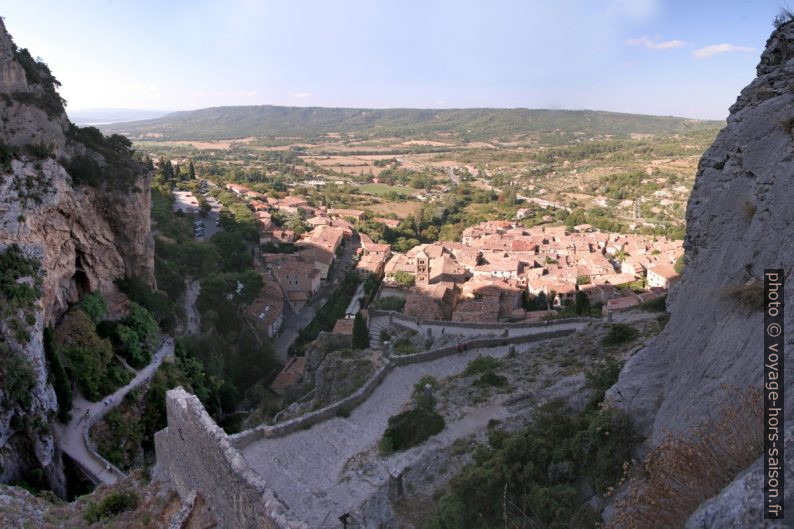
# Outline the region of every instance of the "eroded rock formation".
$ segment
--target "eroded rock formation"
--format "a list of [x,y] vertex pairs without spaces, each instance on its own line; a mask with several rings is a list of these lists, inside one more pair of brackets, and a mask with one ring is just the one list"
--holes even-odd
[[[775,29],[757,66],[757,77],[742,92],[730,110],[727,124],[701,159],[687,210],[685,273],[668,298],[669,322],[663,332],[648,346],[629,359],[616,385],[607,393],[610,404],[627,410],[653,447],[668,435],[685,437],[710,418],[719,417],[725,406],[735,402],[742,391],[761,391],[763,371],[763,281],[765,268],[783,268],[787,277],[785,294],[789,301],[794,299],[794,278],[789,277],[794,263],[794,88],[794,23],[789,22]],[[723,502],[741,502],[736,497],[751,494],[743,477],[707,506],[692,527],[726,527],[733,509]],[[786,420],[790,422],[794,416],[794,393],[790,381],[786,397]],[[786,311],[789,349],[794,345],[794,310]],[[788,381],[794,380],[794,362],[787,363],[785,373]]]
[[[36,309],[36,323],[30,325],[30,339],[26,341],[6,340],[12,354],[21,355],[32,367],[36,378],[29,409],[13,405],[0,380],[0,481],[20,479],[31,466],[39,466],[47,475],[47,481],[58,490],[60,472],[49,426],[57,409],[56,399],[49,383],[42,343],[42,328],[52,323],[85,292],[99,290],[112,299],[118,294],[114,281],[125,276],[138,276],[153,285],[153,242],[150,230],[150,208],[149,175],[139,163],[121,155],[115,156],[112,144],[104,145],[101,137],[93,142],[69,122],[56,89],[58,84],[46,66],[33,60],[27,51],[17,49],[0,19],[0,250],[16,243],[28,256],[35,256],[41,267],[41,297]],[[78,183],[73,168],[77,158],[103,179],[90,185]],[[0,330],[6,335],[8,328],[0,325]]]

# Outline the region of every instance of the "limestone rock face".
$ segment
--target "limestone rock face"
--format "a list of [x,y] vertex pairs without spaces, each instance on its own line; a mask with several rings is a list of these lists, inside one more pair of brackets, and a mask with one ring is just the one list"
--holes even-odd
[[[727,124],[701,159],[687,210],[687,234],[685,242],[685,271],[681,280],[675,285],[668,301],[670,321],[657,339],[630,359],[616,384],[608,393],[610,404],[627,410],[654,443],[668,432],[681,433],[716,413],[738,390],[762,387],[763,311],[761,307],[764,268],[783,268],[788,276],[794,264],[794,131],[788,123],[794,123],[794,24],[789,23],[774,31],[758,67],[758,77],[744,89],[731,110]],[[785,319],[789,336],[788,347],[794,342],[794,310],[788,310]],[[794,390],[786,393],[787,420],[794,418]],[[794,278],[786,280],[785,297],[794,301]],[[786,366],[787,381],[793,381],[794,362]]]
[[[609,405],[627,410],[648,440],[649,447],[658,444],[667,434],[684,435],[711,417],[719,417],[722,408],[736,401],[737,392],[762,389],[763,365],[763,291],[764,269],[784,268],[786,279],[784,293],[790,305],[794,297],[794,277],[789,277],[794,263],[794,79],[794,22],[777,27],[768,41],[757,69],[757,78],[746,87],[731,108],[727,123],[700,161],[693,191],[688,204],[684,275],[668,297],[670,319],[664,331],[654,341],[631,358],[607,396]],[[702,506],[687,528],[770,527],[761,520],[757,504],[759,462],[716,497]],[[786,421],[794,419],[794,362],[787,363]],[[789,352],[794,346],[794,310],[789,309],[785,316]],[[785,471],[789,480],[794,479],[790,465]]]
[[[757,527],[774,529],[786,527],[785,522],[770,520],[759,522],[763,517],[763,490],[764,482],[763,461],[760,457],[753,465],[738,477],[717,496],[702,504],[686,523],[685,529],[741,529]],[[785,443],[785,449],[789,454],[794,448],[794,428],[788,428]],[[785,472],[787,476],[794,475],[794,460],[788,456],[785,463]],[[786,490],[785,503],[788,507],[794,499],[794,492],[788,486]]]
[[[34,465],[45,470],[48,481],[55,486],[60,482],[58,459],[49,426],[57,410],[57,403],[47,377],[47,365],[42,346],[42,329],[54,321],[85,292],[98,290],[111,297],[118,293],[114,281],[125,276],[138,276],[153,286],[153,241],[150,229],[150,176],[140,164],[127,158],[124,168],[128,177],[125,186],[99,185],[77,185],[65,167],[77,156],[90,157],[109,181],[113,178],[114,165],[102,153],[83,143],[68,119],[56,91],[57,83],[46,68],[36,62],[27,53],[17,49],[0,20],[0,183],[0,249],[15,243],[28,255],[37,257],[43,271],[41,298],[37,306],[36,322],[30,329],[32,338],[26,343],[5,340],[11,349],[29,362],[36,374],[32,408],[25,411],[3,405],[3,383],[0,379],[0,482],[17,479]],[[0,321],[0,331],[5,338],[10,334]],[[41,426],[33,432],[24,425],[35,424]]]

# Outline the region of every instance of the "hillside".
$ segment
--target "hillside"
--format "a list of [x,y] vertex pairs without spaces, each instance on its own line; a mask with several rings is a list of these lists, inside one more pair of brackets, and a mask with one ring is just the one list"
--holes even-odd
[[192,111],[174,112],[161,118],[104,125],[100,127],[105,134],[120,133],[135,139],[180,140],[188,139],[203,140],[274,136],[294,136],[309,137],[333,132],[359,134],[369,136],[425,136],[451,133],[465,139],[485,139],[562,131],[571,134],[577,133],[588,137],[611,135],[618,137],[626,137],[632,134],[669,134],[720,127],[723,122],[694,120],[684,118],[628,114],[585,110],[477,109],[370,109],[266,106],[216,107]]
[[45,64],[34,60],[28,50],[17,48],[0,20],[0,202],[0,390],[0,482],[24,483],[33,488],[48,488],[63,496],[66,488],[61,457],[53,433],[54,417],[67,418],[71,403],[71,382],[65,373],[81,376],[104,375],[81,362],[93,356],[95,347],[85,347],[68,362],[66,352],[57,353],[45,329],[61,320],[64,314],[90,291],[100,292],[110,299],[120,299],[116,280],[135,274],[148,286],[154,283],[154,259],[149,216],[150,198],[148,170],[133,158],[128,139],[119,137],[105,138],[94,129],[80,129],[69,122],[57,91],[59,84]]

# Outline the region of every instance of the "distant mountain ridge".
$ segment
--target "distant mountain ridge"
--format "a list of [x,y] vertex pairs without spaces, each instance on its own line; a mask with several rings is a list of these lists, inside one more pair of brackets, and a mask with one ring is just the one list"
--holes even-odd
[[263,106],[228,106],[176,112],[154,119],[100,125],[105,134],[120,133],[135,139],[192,140],[229,139],[255,136],[315,136],[333,132],[361,134],[367,136],[393,136],[404,137],[450,133],[466,139],[488,139],[561,130],[567,133],[580,133],[586,136],[610,135],[624,137],[633,134],[669,134],[723,127],[725,122],[672,117],[585,110],[503,109],[487,108],[469,109],[369,109],[310,107]]
[[102,108],[93,108],[89,109],[66,110],[71,121],[80,126],[89,125],[126,122],[152,119],[159,118],[170,113],[169,111],[130,109]]

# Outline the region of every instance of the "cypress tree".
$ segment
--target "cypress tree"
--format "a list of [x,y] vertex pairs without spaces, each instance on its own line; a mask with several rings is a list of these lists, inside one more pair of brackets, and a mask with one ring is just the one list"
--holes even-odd
[[365,321],[361,313],[357,313],[354,320],[352,340],[352,345],[354,349],[364,349],[369,347],[369,332]]

